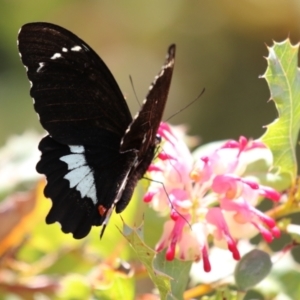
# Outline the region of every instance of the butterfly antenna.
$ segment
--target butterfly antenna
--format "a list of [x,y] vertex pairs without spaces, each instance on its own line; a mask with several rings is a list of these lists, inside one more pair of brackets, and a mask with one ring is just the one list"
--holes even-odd
[[135,88],[133,82],[133,80],[130,74],[129,77],[130,81],[135,97],[135,98],[140,107],[141,107],[141,105],[138,99]]
[[[178,215],[182,217],[186,222],[192,231],[190,223],[188,221],[173,205],[170,199],[164,184],[163,182],[154,180],[154,179],[146,177],[143,177],[143,178],[148,180],[151,181],[161,184],[167,197],[172,209],[178,213]],[[181,179],[181,175],[180,172],[176,169],[174,165],[173,166],[170,160],[171,165],[174,167],[174,168],[178,174],[178,175]],[[162,147],[159,147],[161,146],[157,147],[155,155],[157,157],[159,151],[158,149]],[[202,91],[201,95],[203,93]],[[163,147],[162,150],[163,152]]]
[[186,222],[192,231],[191,225],[187,219],[175,208],[174,207],[170,199],[164,184],[163,182],[152,179],[147,177],[143,177],[143,179],[147,179],[148,180],[156,183],[161,184],[167,197],[171,207],[174,211],[176,211],[181,218],[186,221]]
[[205,91],[205,87],[201,92],[195,99],[185,106],[173,114],[169,117],[167,119],[165,122],[167,122],[172,118],[178,114],[183,111],[190,106],[200,98]]

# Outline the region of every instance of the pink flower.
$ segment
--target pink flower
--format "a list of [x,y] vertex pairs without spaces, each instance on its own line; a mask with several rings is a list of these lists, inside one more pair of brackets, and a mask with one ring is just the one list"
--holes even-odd
[[[208,236],[213,236],[215,246],[226,248],[231,252],[234,259],[238,260],[240,256],[237,243],[238,239],[252,237],[259,232],[269,243],[274,237],[278,237],[280,233],[274,220],[255,207],[263,197],[278,201],[281,195],[275,190],[267,186],[260,185],[257,177],[247,171],[247,167],[252,163],[253,157],[260,153],[269,151],[261,142],[248,140],[244,137],[240,137],[239,141],[230,140],[207,151],[201,156],[196,157],[196,162],[183,139],[184,133],[182,129],[172,127],[166,123],[162,123],[158,133],[163,139],[161,150],[157,158],[148,170],[155,181],[151,182],[143,201],[148,203],[161,214],[169,214],[170,218],[165,224],[162,236],[156,246],[157,252],[166,249],[166,260],[172,260],[176,258],[184,260],[202,261],[205,272],[210,272],[209,249],[207,241]],[[243,176],[247,172],[248,177]]]

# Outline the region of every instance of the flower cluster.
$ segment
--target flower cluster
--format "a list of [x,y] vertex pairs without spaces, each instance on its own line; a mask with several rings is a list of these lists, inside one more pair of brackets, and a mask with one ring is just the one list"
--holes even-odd
[[148,169],[153,179],[143,200],[150,203],[154,209],[161,213],[169,214],[170,218],[165,222],[162,236],[156,247],[157,252],[166,248],[166,259],[172,260],[176,257],[183,260],[203,261],[204,270],[209,272],[211,268],[209,258],[208,238],[212,239],[216,246],[226,248],[231,252],[234,259],[238,260],[240,256],[237,244],[238,239],[252,237],[259,232],[268,243],[281,234],[274,220],[256,208],[260,199],[267,198],[277,202],[280,198],[280,193],[269,187],[261,185],[255,177],[244,176],[249,160],[255,151],[269,151],[264,144],[258,141],[248,140],[244,137],[240,137],[239,141],[230,140],[207,150],[205,154],[194,158],[183,140],[184,132],[165,123],[161,123],[158,134],[164,139],[161,150],[153,164]]

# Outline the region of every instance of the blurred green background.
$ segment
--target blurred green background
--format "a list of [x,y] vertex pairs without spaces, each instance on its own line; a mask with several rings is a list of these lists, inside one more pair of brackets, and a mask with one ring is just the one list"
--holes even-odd
[[35,128],[42,131],[34,112],[29,94],[29,86],[24,69],[20,62],[16,44],[17,32],[24,23],[36,21],[45,21],[55,23],[67,28],[87,42],[102,58],[110,68],[128,101],[129,106],[133,114],[139,109],[129,79],[129,74],[132,78],[140,103],[146,94],[150,83],[161,67],[168,45],[172,43],[177,43],[177,53],[175,71],[165,114],[165,120],[194,99],[205,88],[205,93],[196,103],[172,118],[171,123],[176,124],[186,123],[190,128],[190,133],[201,137],[203,143],[226,138],[237,138],[241,135],[256,138],[263,134],[263,125],[270,123],[277,115],[273,103],[267,103],[270,96],[266,81],[257,77],[265,72],[266,66],[267,45],[272,45],[272,40],[281,41],[289,37],[295,43],[300,40],[300,0],[217,0],[163,1],[159,0],[143,1],[98,1],[66,0],[22,1],[0,0],[0,99],[1,103],[0,116],[0,146],[12,134],[24,132],[27,128]]

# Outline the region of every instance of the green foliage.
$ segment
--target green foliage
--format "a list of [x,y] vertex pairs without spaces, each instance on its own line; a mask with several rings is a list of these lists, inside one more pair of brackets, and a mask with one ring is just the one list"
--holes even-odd
[[278,275],[278,284],[280,284],[280,286],[281,292],[285,294],[291,298],[289,299],[299,299],[300,291],[300,284],[299,286],[300,279],[300,275],[299,271],[295,270],[286,269],[282,274]]
[[245,291],[254,286],[264,279],[268,275],[270,271],[272,266],[272,262],[271,262],[270,257],[266,252],[259,250],[255,249],[243,256],[243,257],[238,263],[236,267],[234,275],[236,284],[240,291]]
[[172,299],[171,288],[171,277],[159,270],[154,268],[153,261],[155,258],[155,251],[149,247],[144,243],[143,236],[142,227],[140,227],[133,229],[129,227],[124,224],[124,234],[126,238],[133,248],[137,256],[146,268],[149,276],[158,289],[160,294],[160,298],[164,300],[165,299]]
[[178,300],[182,299],[184,292],[186,289],[189,278],[189,273],[192,265],[192,261],[182,261],[175,259],[172,261],[167,261],[165,258],[166,251],[161,251],[163,252],[158,253],[153,262],[153,268],[168,275],[172,278],[171,283],[171,287],[172,295]]
[[155,251],[147,246],[144,241],[143,236],[142,226],[132,229],[124,224],[124,234],[136,253],[139,259],[146,268],[149,276],[158,290],[160,295],[160,299],[183,299],[183,294],[186,288],[189,277],[189,273],[192,263],[193,262],[185,262],[177,260],[170,261],[166,261],[165,256],[165,250],[157,254]]
[[274,166],[278,168],[279,174],[283,177],[287,177],[289,182],[288,186],[295,181],[297,174],[297,162],[295,150],[297,144],[297,140],[300,127],[300,81],[298,65],[298,45],[293,46],[289,40],[279,43],[275,43],[269,50],[269,54],[267,58],[268,68],[263,76],[268,83],[270,89],[272,101],[274,100],[279,116],[275,121],[267,126],[267,131],[262,137],[262,141],[270,147],[274,157]]

